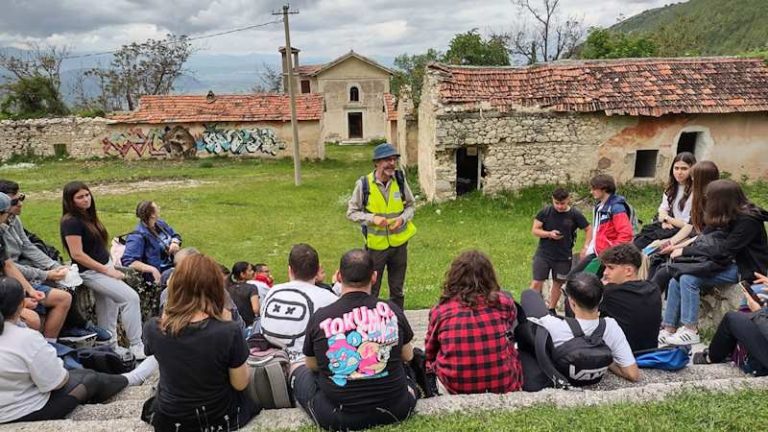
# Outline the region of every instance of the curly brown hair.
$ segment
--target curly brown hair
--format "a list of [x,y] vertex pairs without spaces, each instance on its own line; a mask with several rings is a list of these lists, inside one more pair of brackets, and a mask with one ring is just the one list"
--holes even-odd
[[444,303],[453,299],[458,299],[462,305],[472,308],[476,307],[481,299],[489,306],[494,307],[498,302],[500,288],[493,265],[488,257],[478,250],[470,250],[462,253],[454,260],[446,273],[442,292],[439,303]]

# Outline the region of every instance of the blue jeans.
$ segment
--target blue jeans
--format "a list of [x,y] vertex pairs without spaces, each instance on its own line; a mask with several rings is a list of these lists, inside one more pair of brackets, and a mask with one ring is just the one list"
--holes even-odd
[[666,327],[678,327],[681,322],[684,325],[697,326],[700,301],[700,289],[719,285],[738,282],[738,267],[733,263],[723,271],[711,277],[705,278],[686,274],[681,276],[679,280],[673,279],[669,282],[667,303],[663,319],[662,325]]

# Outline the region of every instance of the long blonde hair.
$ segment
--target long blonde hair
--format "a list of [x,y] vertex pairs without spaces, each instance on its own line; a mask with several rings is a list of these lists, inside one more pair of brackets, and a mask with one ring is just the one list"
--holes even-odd
[[168,286],[168,297],[160,323],[161,330],[175,336],[188,326],[196,313],[201,312],[214,319],[223,320],[223,313],[225,305],[225,292],[224,281],[218,264],[211,258],[204,255],[190,255],[184,259],[174,271]]

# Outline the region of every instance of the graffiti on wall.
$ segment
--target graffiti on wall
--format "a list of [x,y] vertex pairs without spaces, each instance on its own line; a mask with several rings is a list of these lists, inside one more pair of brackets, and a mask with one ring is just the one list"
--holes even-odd
[[285,145],[281,143],[272,129],[262,128],[220,128],[215,124],[205,124],[203,133],[197,136],[193,135],[188,128],[177,125],[172,127],[154,128],[145,131],[140,128],[132,128],[124,132],[113,133],[102,139],[103,151],[106,156],[118,156],[124,158],[133,153],[139,157],[160,157],[185,158],[194,157],[198,152],[219,155],[227,153],[235,155],[261,153],[268,155],[275,156],[279,150],[284,149]]
[[275,156],[278,150],[285,148],[283,144],[279,142],[274,130],[265,128],[246,128],[240,129],[236,128],[230,129],[219,128],[216,124],[204,124],[205,129],[202,135],[197,141],[197,151],[205,151],[212,154],[220,154],[228,152],[235,155],[250,153],[262,153]]

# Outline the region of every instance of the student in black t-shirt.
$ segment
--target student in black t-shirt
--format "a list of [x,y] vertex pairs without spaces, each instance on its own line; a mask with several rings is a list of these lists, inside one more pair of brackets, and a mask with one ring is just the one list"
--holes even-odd
[[[531,288],[541,293],[544,281],[552,274],[552,288],[550,293],[549,306],[550,311],[554,311],[561,295],[561,288],[571,269],[572,261],[572,250],[575,243],[577,229],[584,229],[586,237],[585,245],[589,245],[593,233],[590,224],[579,210],[570,206],[570,195],[568,191],[562,188],[556,188],[552,194],[552,204],[545,207],[537,214],[533,222],[532,234],[540,239],[538,248],[533,258],[533,277]],[[584,255],[587,249],[583,249],[580,254],[581,259]]]
[[382,301],[369,293],[377,275],[373,269],[373,261],[367,251],[356,249],[348,252],[342,257],[336,279],[342,282],[342,295],[339,300],[316,311],[308,322],[303,350],[306,362],[293,371],[291,381],[296,401],[306,410],[319,427],[331,430],[358,430],[405,420],[413,411],[417,399],[415,387],[407,378],[403,362],[413,358],[413,332],[402,310],[391,301]]
[[638,269],[641,265],[641,251],[631,243],[617,245],[606,250],[600,255],[600,261],[605,267],[603,278],[605,289],[599,309],[601,316],[614,318],[622,329],[633,351],[657,348],[658,344],[657,339],[661,322],[661,309],[662,303],[660,289],[653,283],[639,278]]
[[119,313],[130,346],[129,350],[139,361],[145,358],[141,337],[141,325],[140,298],[136,291],[123,282],[125,274],[115,269],[107,249],[108,233],[98,216],[95,202],[87,185],[77,180],[64,185],[62,201],[63,215],[60,221],[60,230],[62,242],[73,261],[78,266],[84,285],[91,289],[95,297],[95,306],[98,325],[108,330],[112,335],[111,345],[117,349],[117,321]]
[[[260,300],[257,286],[247,283],[253,278],[254,272],[253,266],[250,263],[241,261],[234,264],[228,277],[227,290],[236,306],[239,314],[242,318],[246,326],[251,327],[259,317]],[[255,330],[260,330],[260,326]]]
[[160,376],[157,395],[150,407],[152,424],[156,431],[169,431],[236,430],[243,426],[262,409],[244,393],[249,381],[248,360],[249,351],[238,325],[233,322],[231,313],[225,306],[226,294],[218,263],[205,255],[189,255],[177,266],[168,287],[168,299],[161,317],[150,320],[144,327],[144,338],[147,355],[154,355],[159,364]]

